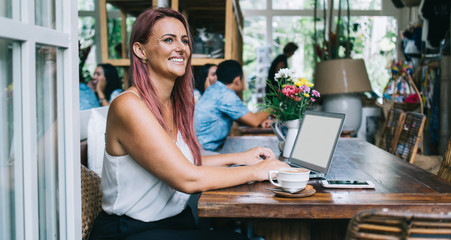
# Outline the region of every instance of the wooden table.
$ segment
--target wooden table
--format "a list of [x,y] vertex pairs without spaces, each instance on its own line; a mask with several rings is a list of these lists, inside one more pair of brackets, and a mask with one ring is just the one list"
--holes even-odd
[[238,130],[242,136],[258,136],[256,135],[263,136],[275,136],[274,131],[272,128],[253,127],[245,126],[240,126],[239,125]]
[[[371,180],[375,185],[375,190],[325,189],[319,184],[319,180],[308,181],[317,191],[313,196],[305,198],[286,198],[276,197],[273,192],[264,189],[273,186],[268,182],[252,183],[225,189],[203,192],[198,203],[198,212],[200,217],[245,219],[254,221],[256,233],[263,236],[268,240],[275,239],[340,239],[345,235],[347,222],[360,210],[374,208],[390,208],[398,210],[405,210],[435,212],[451,212],[451,184],[417,167],[399,159],[393,155],[367,142],[358,139],[346,138],[340,138],[327,179],[334,179]],[[236,146],[232,150],[239,151],[246,150],[251,147],[265,141],[265,137],[251,137],[232,137],[227,139],[222,152],[232,151],[228,146]],[[277,144],[275,137],[268,137],[268,143]]]

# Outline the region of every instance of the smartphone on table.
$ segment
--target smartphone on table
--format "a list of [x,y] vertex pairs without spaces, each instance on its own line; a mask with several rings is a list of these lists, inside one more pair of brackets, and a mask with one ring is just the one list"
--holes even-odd
[[321,180],[321,185],[326,188],[368,188],[373,189],[375,188],[374,185],[371,181],[365,181],[345,180]]

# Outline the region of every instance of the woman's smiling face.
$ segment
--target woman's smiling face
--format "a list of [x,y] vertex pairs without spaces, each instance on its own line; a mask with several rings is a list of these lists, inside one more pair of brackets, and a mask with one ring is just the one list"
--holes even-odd
[[151,76],[154,77],[174,79],[183,76],[185,73],[188,60],[190,53],[188,34],[183,24],[178,19],[170,17],[165,17],[156,22],[146,44],[143,45],[144,51],[147,56],[148,64]]

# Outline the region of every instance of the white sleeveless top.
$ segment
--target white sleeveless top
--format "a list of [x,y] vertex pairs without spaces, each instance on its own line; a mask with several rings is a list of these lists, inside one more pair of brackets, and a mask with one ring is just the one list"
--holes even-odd
[[[105,150],[101,182],[102,194],[103,194],[102,205],[103,210],[109,214],[122,215],[126,215],[132,218],[146,222],[155,221],[179,214],[186,206],[190,195],[175,190],[143,168],[129,155],[119,156],[111,156]],[[193,156],[188,146],[185,142],[180,132],[178,132],[176,144],[183,154],[189,161],[193,162]]]

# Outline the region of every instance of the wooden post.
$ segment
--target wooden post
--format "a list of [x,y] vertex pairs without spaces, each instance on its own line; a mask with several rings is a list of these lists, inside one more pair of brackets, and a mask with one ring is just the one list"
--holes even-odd
[[108,44],[107,25],[107,17],[106,4],[106,0],[99,0],[99,5],[100,21],[100,25],[101,45],[101,53],[102,59],[101,59],[103,63],[107,62],[109,58]]

